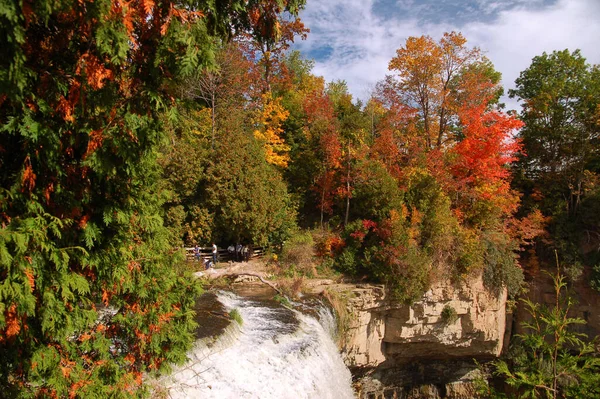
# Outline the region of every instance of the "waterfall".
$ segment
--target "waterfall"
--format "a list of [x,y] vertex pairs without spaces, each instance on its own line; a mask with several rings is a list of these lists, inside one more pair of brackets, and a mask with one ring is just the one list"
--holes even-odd
[[335,399],[354,398],[350,372],[345,366],[330,334],[335,330],[335,319],[331,311],[322,306],[317,310],[317,318],[285,308],[274,302],[254,300],[240,297],[228,292],[220,292],[217,296],[228,312],[236,308],[243,321],[241,326],[234,322],[215,342],[199,341],[189,355],[190,359],[186,365],[176,368],[173,373],[164,379],[161,384],[168,390],[168,398],[232,398],[291,399],[306,398]]

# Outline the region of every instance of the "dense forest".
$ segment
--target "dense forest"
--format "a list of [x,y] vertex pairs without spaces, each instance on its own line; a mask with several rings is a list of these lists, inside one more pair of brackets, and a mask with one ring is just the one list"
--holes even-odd
[[379,82],[365,102],[352,97],[344,81],[328,82],[311,72],[315,63],[290,47],[310,33],[297,16],[303,0],[152,1],[4,1],[0,15],[0,314],[0,385],[13,397],[130,397],[144,393],[143,375],[182,361],[193,340],[193,307],[200,290],[182,267],[184,246],[241,243],[266,247],[275,253],[302,239],[315,245],[317,268],[386,284],[394,298],[408,303],[420,297],[435,279],[458,281],[479,272],[490,289],[507,288],[512,299],[518,297],[525,275],[553,263],[557,253],[572,279],[585,272],[592,287],[600,290],[600,67],[588,64],[580,51],[563,50],[535,57],[508,94],[523,105],[519,113],[504,110],[501,76],[481,49],[470,46],[461,33],[407,38],[389,62],[389,75]]

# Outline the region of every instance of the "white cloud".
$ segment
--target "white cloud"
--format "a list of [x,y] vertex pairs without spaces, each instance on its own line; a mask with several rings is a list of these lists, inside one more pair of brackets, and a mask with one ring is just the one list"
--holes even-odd
[[[553,6],[532,9],[531,5],[525,7],[526,2],[517,2],[520,6],[499,13],[492,23],[477,22],[467,23],[460,26],[451,22],[424,25],[415,19],[379,18],[372,12],[373,0],[308,0],[307,8],[300,16],[312,31],[307,41],[300,43],[297,47],[304,52],[317,48],[328,46],[334,49],[327,60],[317,60],[314,72],[325,77],[327,81],[339,79],[346,80],[351,91],[355,97],[365,99],[368,95],[368,89],[388,73],[387,66],[396,49],[403,45],[407,37],[426,34],[438,39],[445,31],[457,30],[462,32],[471,45],[480,47],[503,75],[503,83],[506,88],[512,88],[519,73],[530,65],[531,59],[545,51],[550,52],[567,48],[571,50],[580,49],[590,63],[600,63],[600,47],[596,44],[600,34],[600,2],[596,0],[560,0]],[[499,8],[500,0],[479,0],[489,12]],[[518,104],[513,100],[505,99],[509,108],[516,108]]]

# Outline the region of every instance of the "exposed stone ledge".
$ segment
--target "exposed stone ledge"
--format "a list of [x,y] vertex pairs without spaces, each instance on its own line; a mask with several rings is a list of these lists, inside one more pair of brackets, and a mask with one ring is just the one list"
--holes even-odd
[[[370,368],[379,366],[390,367],[404,362],[408,359],[441,358],[490,357],[499,355],[503,345],[506,315],[506,290],[498,298],[485,289],[481,277],[471,279],[457,288],[449,282],[436,283],[425,293],[421,299],[410,306],[393,302],[386,298],[384,287],[380,285],[369,285],[331,284],[327,287],[346,294],[348,311],[352,316],[346,334],[345,346],[343,352],[347,365],[356,368]],[[445,306],[454,309],[457,318],[448,322],[442,315]]]

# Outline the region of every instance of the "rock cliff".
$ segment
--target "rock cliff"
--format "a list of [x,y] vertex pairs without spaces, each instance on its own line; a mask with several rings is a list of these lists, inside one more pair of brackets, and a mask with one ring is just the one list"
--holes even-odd
[[473,398],[473,389],[470,383],[477,373],[472,359],[489,359],[499,355],[503,347],[506,323],[506,290],[497,297],[484,288],[482,279],[478,277],[456,286],[447,281],[433,284],[420,300],[409,306],[392,301],[386,297],[384,286],[363,284],[356,285],[342,284],[332,284],[326,288],[345,295],[347,312],[351,315],[346,324],[342,352],[346,362],[356,377],[358,397],[365,398],[403,397],[438,398]]
[[457,287],[447,282],[436,283],[423,296],[420,300],[410,305],[394,303],[385,297],[385,292],[382,286],[367,285],[347,286],[343,287],[349,295],[347,306],[352,315],[346,334],[346,342],[343,350],[347,364],[351,367],[359,367],[392,366],[410,359],[455,358],[477,358],[498,356],[502,349],[505,331],[506,313],[506,291],[497,297],[486,290],[481,278],[475,278]]

